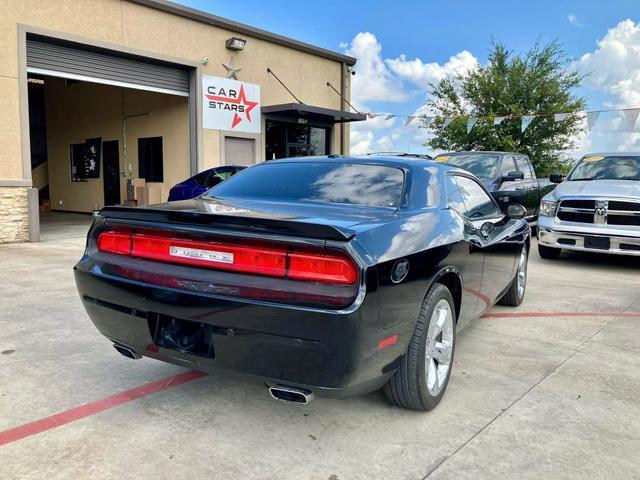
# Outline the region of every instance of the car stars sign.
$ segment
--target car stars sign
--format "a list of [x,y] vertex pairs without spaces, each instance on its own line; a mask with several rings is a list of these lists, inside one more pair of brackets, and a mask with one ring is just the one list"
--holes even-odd
[[261,130],[260,101],[260,86],[231,79],[203,75],[203,127],[209,129],[227,130],[259,134]]

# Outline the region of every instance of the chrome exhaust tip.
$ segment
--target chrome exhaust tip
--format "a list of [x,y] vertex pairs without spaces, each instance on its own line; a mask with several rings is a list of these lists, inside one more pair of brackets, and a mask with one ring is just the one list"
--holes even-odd
[[135,360],[142,358],[142,356],[134,351],[130,348],[126,346],[119,344],[113,344],[114,347],[119,353],[128,358]]
[[273,399],[302,404],[308,404],[314,399],[314,395],[311,391],[294,387],[281,385],[268,386],[269,392]]

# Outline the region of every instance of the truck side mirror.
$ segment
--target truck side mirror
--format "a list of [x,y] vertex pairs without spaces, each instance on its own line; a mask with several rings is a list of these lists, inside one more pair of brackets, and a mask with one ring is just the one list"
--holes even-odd
[[562,183],[565,177],[563,174],[556,173],[552,173],[549,177],[549,182],[557,184]]
[[520,171],[510,171],[507,176],[502,176],[500,180],[501,182],[510,181],[514,181],[523,180],[524,178],[524,173]]
[[506,214],[508,218],[513,219],[520,219],[525,217],[526,213],[526,208],[519,204],[509,204],[506,209]]

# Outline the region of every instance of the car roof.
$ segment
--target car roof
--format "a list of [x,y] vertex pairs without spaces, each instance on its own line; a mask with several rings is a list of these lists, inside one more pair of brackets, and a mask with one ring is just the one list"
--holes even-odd
[[525,155],[527,154],[517,152],[499,151],[458,151],[456,152],[446,152],[436,155],[436,157],[441,156],[456,156],[472,154],[480,154],[505,155]]
[[275,164],[282,163],[308,163],[322,161],[322,162],[341,163],[387,166],[395,167],[410,170],[423,167],[435,167],[443,171],[456,170],[461,170],[454,166],[443,163],[439,163],[432,160],[413,157],[366,155],[360,156],[349,156],[329,155],[327,156],[319,156],[295,157],[268,161],[263,163]]
[[640,152],[597,152],[593,153],[587,153],[585,154],[581,157],[579,158],[594,156],[623,156],[636,157],[640,157]]

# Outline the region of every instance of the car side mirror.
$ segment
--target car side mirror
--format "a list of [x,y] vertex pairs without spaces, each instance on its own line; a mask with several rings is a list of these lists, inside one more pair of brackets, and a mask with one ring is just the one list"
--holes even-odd
[[510,171],[507,176],[502,176],[501,178],[501,182],[510,181],[514,181],[523,180],[524,178],[524,173],[520,171]]
[[563,182],[565,177],[563,174],[556,173],[552,173],[549,177],[549,181],[552,183],[558,184]]
[[506,214],[509,219],[521,219],[525,217],[526,213],[526,208],[519,204],[509,204],[506,209]]

